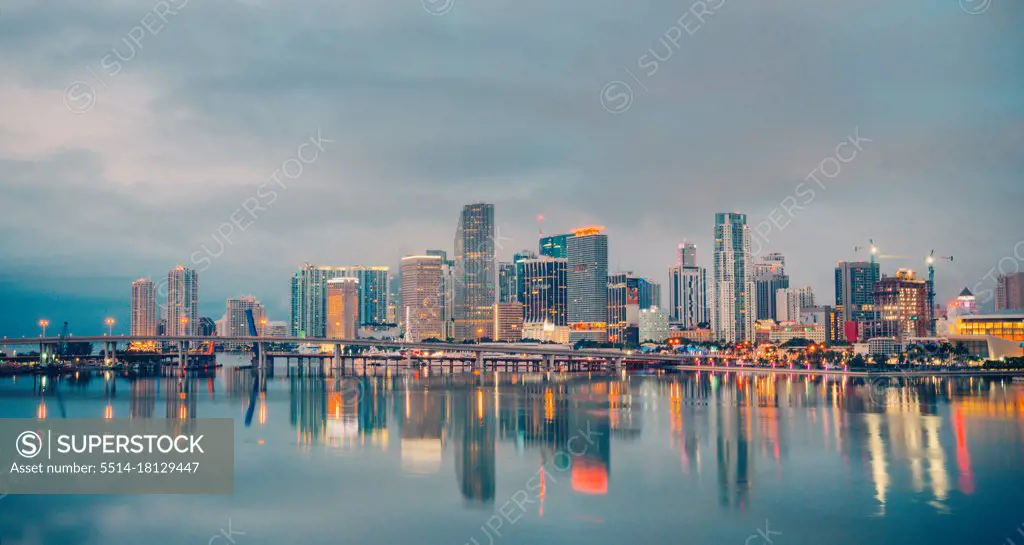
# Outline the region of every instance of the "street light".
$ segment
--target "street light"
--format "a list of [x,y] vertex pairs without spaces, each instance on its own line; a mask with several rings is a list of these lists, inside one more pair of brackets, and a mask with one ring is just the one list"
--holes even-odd
[[113,326],[116,322],[114,318],[110,317],[109,317],[105,319],[105,323],[108,327],[108,336],[112,336],[112,330]]
[[260,327],[261,325],[260,335],[261,337],[265,336],[265,327],[267,323],[267,319],[264,317],[260,319]]
[[42,332],[41,337],[45,337],[46,335],[46,329],[49,325],[50,324],[49,320],[45,319],[41,319],[38,323],[38,325],[42,328]]

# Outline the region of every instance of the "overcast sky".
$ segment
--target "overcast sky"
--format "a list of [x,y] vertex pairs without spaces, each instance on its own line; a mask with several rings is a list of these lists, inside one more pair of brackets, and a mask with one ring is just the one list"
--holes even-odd
[[[495,203],[500,259],[536,244],[539,213],[551,234],[590,222],[607,226],[612,270],[631,270],[665,283],[678,241],[696,241],[701,264],[709,265],[715,211],[741,211],[764,234],[754,246],[785,253],[793,285],[813,285],[821,301],[833,304],[833,267],[872,237],[887,256],[882,271],[921,266],[929,250],[956,257],[936,270],[940,301],[966,287],[992,289],[992,267],[1023,268],[1024,202],[1024,4],[1017,0],[926,0],[839,2],[715,0],[694,3],[663,0],[265,0],[67,1],[3,0],[0,17],[0,335],[32,335],[40,318],[70,322],[74,334],[98,333],[107,314],[126,329],[131,279],[162,276],[178,262],[200,268],[201,314],[218,318],[226,297],[252,293],[269,306],[270,319],[287,320],[289,275],[302,263],[397,265],[400,256],[428,248],[451,249],[459,210],[467,202]],[[235,215],[231,244],[222,236]]]

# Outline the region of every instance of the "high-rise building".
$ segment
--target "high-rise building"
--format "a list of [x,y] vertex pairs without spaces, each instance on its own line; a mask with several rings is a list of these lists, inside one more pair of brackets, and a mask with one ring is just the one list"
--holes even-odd
[[454,338],[454,310],[455,280],[454,276],[455,268],[454,261],[448,259],[447,251],[442,250],[427,250],[426,255],[438,256],[441,260],[441,279],[440,312],[442,334],[441,339],[446,340],[450,338]]
[[998,277],[995,291],[995,310],[999,312],[1024,309],[1024,272],[1017,272],[1017,273],[1006,275],[1002,275]]
[[493,332],[491,336],[493,340],[504,342],[514,342],[522,340],[523,336],[523,304],[516,302],[500,302],[495,304],[494,313],[494,323]]
[[519,302],[518,290],[516,274],[516,264],[512,262],[498,262],[498,287],[499,297],[498,302],[504,303]]
[[154,282],[147,278],[140,278],[132,283],[130,317],[130,335],[135,336],[156,336],[158,322],[155,286]]
[[[262,304],[251,295],[234,298],[229,298],[226,302],[226,309],[222,336],[233,337],[246,337],[250,336],[246,311],[252,311],[254,322],[258,335],[262,333],[265,326],[266,311]],[[236,343],[232,343],[233,348]]]
[[753,272],[755,277],[767,273],[773,273],[779,275],[785,275],[785,259],[782,253],[771,253],[763,255],[753,265]]
[[687,329],[696,329],[699,324],[708,322],[707,279],[707,268],[697,266],[697,249],[696,245],[684,242],[679,245],[677,255],[676,266],[669,269],[669,315],[671,321],[681,325]]
[[557,258],[567,258],[567,240],[573,235],[567,234],[560,234],[539,238],[539,255]]
[[168,276],[165,312],[167,323],[167,336],[192,336],[197,334],[199,326],[198,301],[198,272],[180,265],[169,271]]
[[870,332],[868,337],[896,337],[900,339],[929,336],[931,324],[931,310],[928,304],[929,282],[918,278],[915,272],[907,269],[901,269],[892,277],[883,277],[875,284],[874,297],[874,308],[877,312],[877,319],[870,322],[866,330]]
[[639,335],[640,343],[651,341],[657,343],[661,343],[667,340],[669,334],[668,315],[662,310],[656,306],[639,310]]
[[354,276],[333,278],[327,281],[326,324],[326,337],[333,339],[357,339],[360,322],[360,283],[359,278]]
[[677,248],[676,267],[697,267],[697,248],[695,244],[684,242],[679,244]]
[[588,226],[574,230],[574,236],[567,239],[568,270],[568,296],[569,300],[568,313],[571,341],[588,340],[603,342],[607,340],[608,286],[608,242],[607,235],[601,234],[604,228],[600,226]]
[[712,324],[717,338],[733,343],[754,340],[755,304],[754,298],[756,294],[751,263],[750,242],[750,233],[746,215],[738,213],[717,213],[716,218],[714,260],[714,299],[712,307]]
[[[406,339],[413,342],[419,342],[430,338],[443,339],[441,315],[442,257],[435,255],[414,255],[401,258],[401,297],[402,305],[399,318],[405,325]],[[488,333],[494,325],[488,324]]]
[[811,286],[790,288],[779,289],[776,294],[777,317],[773,318],[779,322],[801,322],[801,314],[803,309],[809,309],[815,306],[815,297]]
[[638,343],[639,311],[653,307],[660,307],[660,284],[649,279],[635,276],[632,272],[619,272],[609,276],[608,283],[608,312],[607,325],[609,342],[633,345]]
[[532,324],[548,323],[554,326],[567,326],[568,290],[567,259],[544,257],[524,260],[518,264],[523,272],[524,288],[523,292],[524,306],[524,322]]
[[789,287],[789,278],[785,273],[785,260],[782,254],[776,253],[771,253],[763,256],[754,264],[754,271],[756,294],[756,304],[755,304],[757,320],[782,320],[778,317],[779,311],[776,304],[776,295],[778,291]]
[[198,334],[204,337],[217,336],[217,329],[215,321],[209,317],[200,317],[199,323]]
[[880,277],[880,269],[877,262],[839,262],[835,269],[835,308],[840,315],[843,323],[871,321],[875,318],[874,296],[875,286]]
[[455,340],[481,339],[493,328],[493,306],[496,301],[495,279],[494,208],[492,204],[477,203],[464,206],[459,218],[455,240]]
[[515,269],[515,276],[517,301],[525,305],[525,276],[523,264],[526,260],[537,258],[537,254],[529,250],[524,250],[514,253],[513,262]]
[[296,337],[318,338],[326,336],[326,311],[327,281],[336,278],[357,278],[359,286],[359,307],[360,325],[372,326],[388,323],[388,285],[390,268],[386,266],[327,266],[304,263],[291,279],[291,334]]

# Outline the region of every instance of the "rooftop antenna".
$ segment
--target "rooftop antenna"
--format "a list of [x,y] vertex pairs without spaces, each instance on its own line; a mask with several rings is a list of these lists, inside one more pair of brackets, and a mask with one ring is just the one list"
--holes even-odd
[[538,214],[537,216],[538,228],[538,238],[543,238],[543,226],[544,218],[543,214]]

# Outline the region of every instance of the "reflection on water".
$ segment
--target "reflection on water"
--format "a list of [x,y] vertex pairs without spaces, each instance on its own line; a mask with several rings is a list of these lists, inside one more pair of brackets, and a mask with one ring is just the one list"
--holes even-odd
[[[250,443],[270,450],[277,464],[272,478],[298,481],[312,493],[324,485],[297,469],[304,464],[320,464],[325,454],[343,455],[316,466],[323,476],[350,468],[381,483],[376,491],[399,503],[423,493],[409,478],[454,482],[454,490],[440,485],[426,501],[444,505],[456,489],[461,507],[435,515],[458,527],[464,512],[495,511],[534,474],[538,477],[534,524],[549,517],[552,490],[557,490],[557,507],[562,513],[581,502],[602,516],[582,515],[580,520],[611,520],[662,508],[664,503],[730,524],[753,512],[781,517],[842,499],[827,515],[841,522],[894,519],[905,525],[924,524],[925,516],[1006,518],[1018,515],[1002,499],[1002,487],[1021,483],[1024,446],[1024,388],[999,379],[923,379],[883,389],[854,378],[692,373],[655,375],[461,374],[390,373],[382,376],[300,375],[253,377],[248,371],[224,370],[213,376],[162,377],[82,376],[60,380],[20,377],[0,382],[0,409],[3,415],[31,418],[90,417],[169,418],[179,420],[184,431],[195,417],[236,417],[236,456],[250,456]],[[247,463],[236,468],[236,494],[274,497],[275,492],[246,484]],[[860,522],[832,542],[859,542]],[[0,514],[1,528],[12,529],[19,522]],[[803,542],[794,528],[792,543]],[[374,490],[350,491],[365,496]]]

